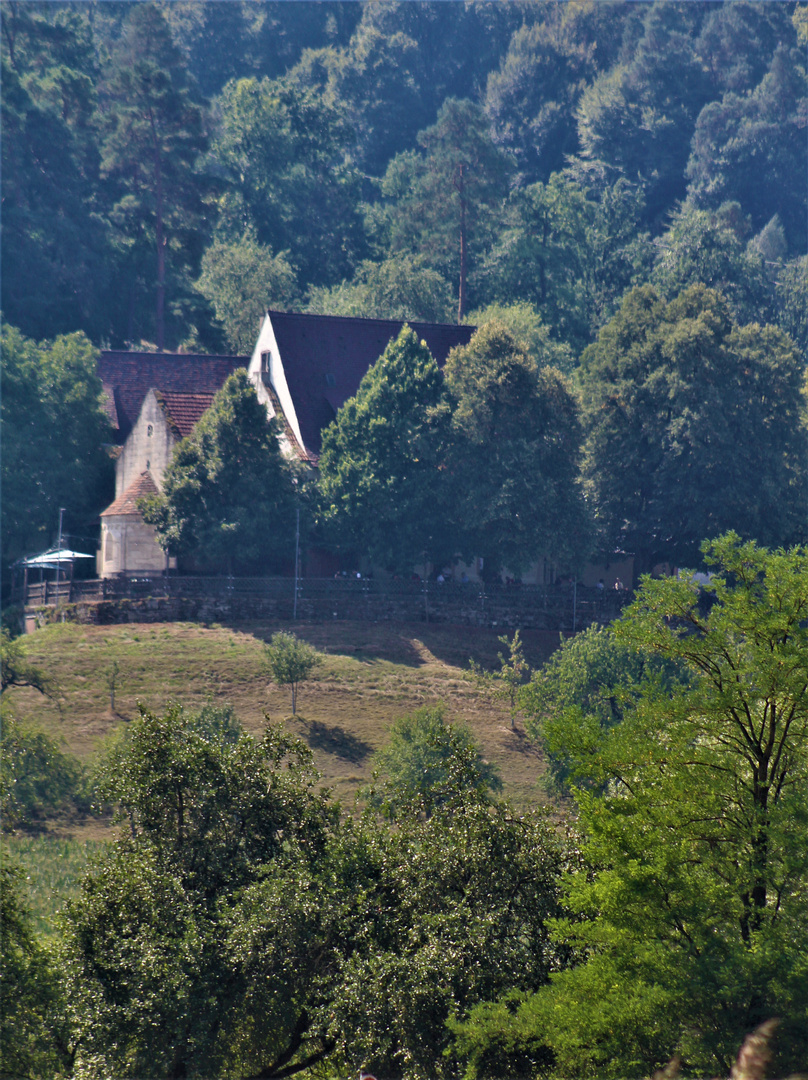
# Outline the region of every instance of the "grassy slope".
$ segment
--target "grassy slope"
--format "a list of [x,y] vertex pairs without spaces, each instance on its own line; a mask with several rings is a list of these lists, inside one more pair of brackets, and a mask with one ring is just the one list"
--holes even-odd
[[[58,625],[41,630],[26,640],[30,658],[45,667],[59,684],[59,700],[50,701],[29,690],[9,690],[9,704],[17,714],[35,721],[51,734],[62,736],[70,751],[88,761],[108,733],[137,714],[137,702],[159,711],[172,699],[194,709],[211,696],[217,703],[230,702],[248,730],[259,734],[265,723],[265,713],[308,741],[326,783],[349,806],[358,786],[370,777],[370,754],[385,742],[388,727],[395,718],[423,704],[443,699],[451,719],[467,721],[487,755],[501,770],[507,795],[519,805],[541,799],[542,760],[519,730],[512,732],[505,708],[481,693],[466,674],[470,657],[490,668],[503,648],[495,631],[443,625],[335,622],[330,624],[294,624],[294,631],[326,654],[325,662],[299,693],[297,718],[291,718],[289,692],[269,685],[261,645],[278,628],[290,629],[289,623],[200,626],[196,624],[136,624],[109,626]],[[559,642],[556,634],[525,631],[526,654],[533,667],[544,660]],[[106,676],[115,660],[119,666],[115,711],[111,710]],[[89,824],[73,832],[81,837],[99,836],[99,826]]]

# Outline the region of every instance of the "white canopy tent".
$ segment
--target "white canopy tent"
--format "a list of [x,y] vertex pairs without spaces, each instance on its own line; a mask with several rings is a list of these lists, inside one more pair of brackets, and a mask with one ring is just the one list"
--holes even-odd
[[78,559],[95,558],[95,556],[66,549],[52,549],[36,556],[21,559],[20,564],[26,568],[35,567],[46,569],[58,569],[67,564],[72,565]]

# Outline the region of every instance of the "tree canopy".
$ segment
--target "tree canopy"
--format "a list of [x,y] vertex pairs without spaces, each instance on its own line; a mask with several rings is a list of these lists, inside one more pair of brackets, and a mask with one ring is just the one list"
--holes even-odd
[[467,346],[452,349],[444,370],[451,411],[451,450],[448,460],[448,489],[458,530],[458,549],[465,554],[484,557],[493,576],[503,567],[518,572],[544,555],[575,564],[587,551],[588,527],[578,473],[581,434],[576,400],[566,380],[554,368],[538,367],[500,322],[490,321],[478,330]]
[[479,747],[466,726],[446,722],[446,707],[440,702],[433,706],[425,706],[395,721],[390,729],[388,741],[374,756],[374,787],[371,794],[372,801],[392,818],[422,813],[427,817],[455,796],[459,776],[467,789],[484,798],[490,792],[501,791],[502,784],[496,768],[482,758]]
[[337,543],[358,548],[382,565],[403,571],[424,560],[436,562],[453,555],[451,527],[444,504],[443,433],[445,427],[438,413],[444,394],[441,375],[433,357],[411,328],[405,326],[361,381],[356,396],[345,403],[334,422],[325,430],[318,470],[323,524]]
[[97,351],[83,333],[64,335],[38,345],[7,324],[2,326],[3,386],[2,403],[2,541],[4,562],[45,549],[56,537],[60,508],[66,509],[65,523],[70,532],[85,537],[97,530],[96,517],[112,494],[112,462],[104,446],[111,441],[110,425],[102,404],[102,385],[97,373]]
[[586,475],[604,552],[633,551],[641,573],[664,561],[679,565],[696,561],[702,537],[729,528],[766,543],[788,542],[800,537],[804,528],[806,437],[801,422],[801,362],[792,341],[775,326],[735,325],[723,297],[702,285],[693,285],[666,302],[650,286],[634,289],[582,358],[581,377],[587,433]]
[[[571,949],[571,963],[536,994],[476,1011],[458,1033],[475,1052],[504,1044],[530,1058],[539,1046],[552,1049],[555,1074],[561,1077],[648,1075],[678,1054],[683,1068],[701,1075],[727,1073],[746,1034],[774,1016],[781,1017],[772,1070],[783,1076],[799,1066],[806,1053],[808,981],[801,944],[808,928],[808,862],[802,836],[808,817],[806,798],[808,707],[806,549],[770,551],[730,534],[703,547],[712,579],[701,585],[691,575],[643,581],[636,600],[613,627],[617,646],[637,651],[646,665],[661,660],[686,673],[684,680],[615,679],[630,706],[604,731],[601,696],[577,692],[578,710],[566,709],[556,718],[559,740],[573,759],[581,861],[563,882],[564,916],[553,923],[553,940]],[[577,678],[566,661],[549,672],[563,697]],[[582,716],[599,732],[596,740],[580,738]]]
[[637,599],[616,628],[617,635],[635,648],[684,664],[692,681],[678,690],[645,685],[634,710],[608,733],[588,772],[610,782],[608,796],[579,795],[587,863],[595,869],[592,879],[584,871],[570,881],[568,899],[573,912],[592,914],[586,925],[567,924],[565,936],[594,951],[555,983],[554,1007],[617,976],[624,993],[620,1002],[608,994],[602,1022],[586,1009],[574,1012],[557,1042],[563,1058],[575,1048],[580,1063],[580,1023],[587,1024],[591,1064],[618,1072],[662,1063],[676,1048],[694,1069],[724,1068],[745,1033],[770,1016],[781,1015],[786,1029],[778,1044],[781,1072],[794,1067],[806,1054],[806,972],[794,947],[808,927],[805,899],[808,864],[798,839],[807,811],[805,793],[808,672],[805,666],[805,549],[767,551],[730,534],[704,548],[713,579],[704,587],[687,578],[645,581]]
[[[193,288],[205,251],[210,261],[250,236],[273,259],[284,258],[296,280],[293,303],[316,310],[413,318],[437,301],[440,312],[525,300],[535,303],[555,334],[579,352],[614,313],[625,288],[648,280],[648,236],[659,238],[682,206],[716,214],[725,201],[736,201],[758,235],[777,213],[789,261],[805,252],[804,61],[799,51],[801,7],[741,2],[708,6],[665,2],[446,6],[436,3],[285,5],[279,3],[88,8],[28,5],[11,0],[3,7],[3,311],[24,333],[40,338],[82,328],[97,343],[157,341],[213,349],[221,347],[222,291],[210,280],[201,294]],[[553,174],[569,186],[558,204]],[[743,288],[742,271],[736,267],[732,287]],[[418,258],[417,286],[408,259]]]
[[166,472],[161,493],[144,501],[143,519],[155,526],[159,543],[172,554],[191,557],[203,565],[245,566],[261,560],[278,565],[292,557],[294,529],[294,488],[291,468],[282,456],[275,425],[270,422],[245,371],[230,376],[190,435],[178,443]]

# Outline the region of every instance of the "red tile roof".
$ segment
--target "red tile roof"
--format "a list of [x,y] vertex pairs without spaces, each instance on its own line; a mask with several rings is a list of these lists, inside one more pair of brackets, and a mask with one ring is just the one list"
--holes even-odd
[[99,375],[107,393],[107,412],[117,431],[120,443],[125,440],[137,419],[145,396],[150,388],[155,388],[164,394],[212,395],[221,388],[228,376],[240,368],[248,367],[249,357],[232,355],[222,356],[142,352],[103,351],[99,361]]
[[166,392],[157,390],[156,396],[164,408],[167,415],[181,438],[188,436],[193,430],[202,415],[211,406],[214,396],[214,392],[202,393],[184,393]]
[[[318,455],[321,447],[321,433],[347,399],[355,395],[362,377],[384,351],[391,339],[397,336],[405,322],[397,320],[379,320],[269,311],[285,374],[306,449]],[[419,339],[423,339],[441,367],[452,347],[467,344],[476,328],[468,326],[409,322]]]
[[148,469],[142,473],[113,503],[102,512],[101,517],[116,515],[139,515],[140,511],[137,504],[140,498],[159,493]]

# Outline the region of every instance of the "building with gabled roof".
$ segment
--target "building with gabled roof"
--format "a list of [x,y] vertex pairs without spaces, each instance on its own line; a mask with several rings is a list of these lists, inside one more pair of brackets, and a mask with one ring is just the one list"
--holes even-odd
[[133,480],[127,487],[101,515],[101,545],[97,561],[98,577],[109,577],[133,570],[145,573],[163,572],[167,565],[176,567],[176,560],[171,560],[167,563],[165,554],[156,541],[154,529],[144,522],[139,507],[139,500],[159,492],[150,472],[146,470]]
[[119,444],[125,442],[138,418],[146,393],[154,388],[165,394],[191,394],[208,393],[212,397],[221,387],[229,375],[248,365],[249,357],[234,355],[181,354],[146,352],[102,351],[99,360],[98,371],[105,393],[105,407]]
[[280,413],[291,449],[304,460],[316,463],[321,447],[321,435],[345,402],[356,393],[362,378],[404,326],[408,324],[425,343],[441,368],[453,347],[467,344],[476,328],[471,326],[289,313],[270,311],[265,317],[248,369],[261,398],[272,414]]
[[[116,500],[102,513],[102,541],[98,569],[100,576],[161,570],[167,565],[153,529],[140,519],[136,500],[161,489],[163,477],[177,442],[190,434],[230,374],[245,366],[269,417],[277,417],[281,425],[281,443],[287,454],[315,467],[321,448],[321,434],[345,402],[356,393],[362,378],[404,326],[406,321],[271,312],[264,318],[252,357],[140,352],[102,352],[98,367],[106,397],[106,408],[121,448],[116,460]],[[475,327],[409,322],[441,367],[453,347],[469,343]],[[150,483],[155,490],[146,492],[141,487]]]

